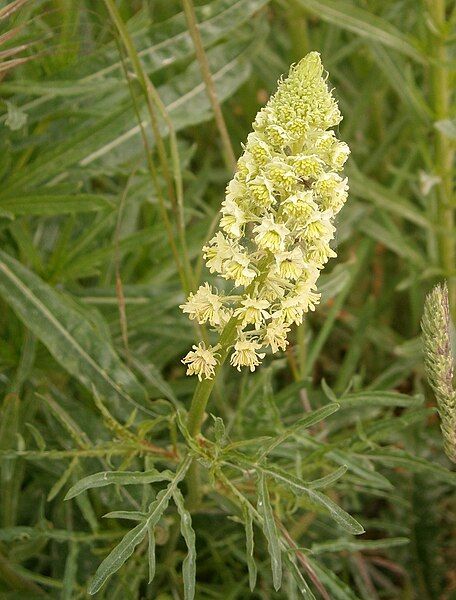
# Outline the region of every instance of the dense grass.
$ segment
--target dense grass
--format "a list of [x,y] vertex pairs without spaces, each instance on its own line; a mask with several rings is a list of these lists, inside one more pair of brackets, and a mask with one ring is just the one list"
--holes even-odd
[[[444,453],[434,401],[423,376],[419,325],[426,293],[438,280],[448,279],[452,309],[456,309],[456,235],[453,185],[456,4],[452,1],[380,0],[214,0],[195,4],[200,38],[193,22],[192,2],[168,0],[86,0],[22,1],[0,2],[1,51],[0,60],[0,177],[0,392],[0,598],[85,598],[99,564],[122,539],[131,556],[96,596],[113,599],[191,597],[194,551],[197,571],[196,598],[221,599],[314,597],[347,600],[456,598],[454,492],[456,477]],[[276,87],[277,79],[310,50],[319,50],[344,116],[338,135],[350,145],[350,199],[338,217],[337,257],[321,276],[322,304],[294,331],[288,352],[270,358],[253,374],[226,369],[216,386],[199,443],[186,430],[185,417],[195,385],[179,361],[197,339],[197,332],[178,307],[195,284],[208,279],[200,251],[216,226],[224,189],[256,113]],[[82,478],[101,471],[149,471],[148,476],[133,474],[100,489],[76,488],[65,502],[65,493]],[[186,496],[186,456],[198,456],[201,499]],[[138,525],[121,514],[100,518],[110,511],[130,511],[129,518],[140,519],[151,503],[155,521],[134,543],[128,532]],[[315,496],[307,482],[327,477],[324,497]],[[277,581],[281,555],[284,572],[282,589],[273,591]],[[147,580],[156,545],[155,579]],[[258,568],[257,588],[248,589]],[[271,444],[268,459],[257,458]],[[358,521],[367,532],[356,536]]]

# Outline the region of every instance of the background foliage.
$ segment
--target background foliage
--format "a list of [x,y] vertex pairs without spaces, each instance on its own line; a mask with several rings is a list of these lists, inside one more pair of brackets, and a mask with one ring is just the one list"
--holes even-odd
[[[234,152],[238,156],[254,115],[275,88],[278,77],[309,50],[319,50],[344,114],[340,135],[352,148],[349,170],[351,196],[338,222],[338,256],[322,277],[323,305],[297,330],[289,353],[266,363],[254,376],[227,370],[208,409],[221,418],[207,417],[202,446],[189,437],[175,410],[187,408],[194,385],[179,361],[195,340],[195,329],[177,308],[184,298],[185,264],[178,269],[169,236],[171,230],[181,262],[185,252],[198,278],[202,278],[200,249],[213,229],[230,171],[229,151],[222,144],[181,4],[173,0],[94,2],[86,0],[23,1],[0,2],[1,185],[0,190],[0,385],[1,389],[0,594],[2,598],[87,598],[89,581],[106,555],[121,541],[131,556],[96,596],[111,598],[192,598],[195,554],[197,571],[196,598],[294,598],[302,595],[340,599],[431,599],[456,597],[454,530],[454,474],[443,454],[437,419],[423,380],[419,327],[425,293],[436,280],[447,277],[454,290],[454,241],[451,171],[455,133],[452,97],[456,9],[455,2],[403,0],[212,0],[196,6],[201,37]],[[177,481],[187,468],[185,447],[200,456],[205,497],[190,518]],[[99,478],[82,485],[75,482],[98,471],[136,471],[131,477],[115,474],[109,487]],[[152,501],[154,507],[143,530],[141,516]],[[283,588],[274,591],[283,557]],[[156,570],[152,585],[147,586],[147,569]],[[258,582],[253,593],[248,588],[258,568]],[[117,25],[106,6],[118,7]],[[179,181],[183,186],[184,209],[179,204]],[[356,537],[358,520],[367,532]],[[311,490],[328,486],[324,497]]]

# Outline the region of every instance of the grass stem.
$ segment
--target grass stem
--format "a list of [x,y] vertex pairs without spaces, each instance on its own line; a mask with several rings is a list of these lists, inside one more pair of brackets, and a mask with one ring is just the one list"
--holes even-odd
[[[437,239],[440,264],[448,281],[450,309],[453,319],[456,320],[456,243],[454,232],[456,224],[452,174],[455,154],[454,144],[447,134],[438,129],[435,133],[434,152],[435,170],[440,179],[437,191],[437,214],[438,230]],[[431,64],[432,99],[435,122],[440,122],[449,119],[452,99],[452,89],[450,71],[450,56],[447,48],[448,28],[446,17],[446,0],[428,0],[428,8],[433,24],[431,50],[433,60]]]
[[210,69],[210,66],[203,45],[198,25],[192,0],[182,0],[188,28],[194,44],[196,57],[199,64],[206,91],[213,110],[215,120],[221,139],[224,158],[227,167],[230,171],[234,171],[236,166],[236,159],[223,115]]

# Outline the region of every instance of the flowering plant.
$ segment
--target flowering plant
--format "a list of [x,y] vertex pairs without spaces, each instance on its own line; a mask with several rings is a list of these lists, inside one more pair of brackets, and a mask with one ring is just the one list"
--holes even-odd
[[348,189],[347,180],[339,174],[350,152],[346,143],[337,139],[332,128],[338,125],[342,118],[337,103],[329,89],[319,53],[312,52],[290,70],[289,77],[279,82],[277,92],[257,115],[233,179],[229,182],[221,211],[220,229],[203,249],[209,271],[234,284],[229,294],[221,293],[206,282],[180,307],[191,319],[225,333],[215,348],[199,342],[183,359],[188,375],[196,374],[200,380],[213,378],[217,367],[232,348],[230,363],[239,370],[244,366],[254,371],[269,348],[273,354],[286,348],[291,324],[301,324],[306,311],[314,310],[320,299],[316,285],[320,272],[330,258],[337,256],[330,244],[335,232],[334,219],[346,201]]

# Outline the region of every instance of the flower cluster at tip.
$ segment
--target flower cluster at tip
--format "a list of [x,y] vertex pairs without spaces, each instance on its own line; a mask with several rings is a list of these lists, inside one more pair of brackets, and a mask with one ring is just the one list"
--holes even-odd
[[[291,67],[289,77],[279,82],[277,92],[257,114],[242,155],[238,160],[236,174],[228,185],[221,211],[220,230],[203,249],[208,269],[234,284],[231,295],[222,294],[205,282],[180,308],[200,324],[206,323],[221,331],[230,319],[236,319],[237,331],[230,362],[239,370],[245,365],[253,371],[264,356],[262,350],[269,348],[273,353],[286,348],[290,325],[302,323],[304,313],[314,309],[320,298],[316,285],[320,272],[329,258],[337,256],[330,245],[335,231],[333,220],[346,201],[348,190],[347,179],[338,175],[350,153],[347,144],[337,139],[331,128],[337,126],[342,118],[336,102],[327,86],[325,73],[318,52],[312,52],[296,65]],[[212,378],[218,361],[217,349],[200,343],[182,361],[189,366],[186,374],[197,374],[199,378]]]

